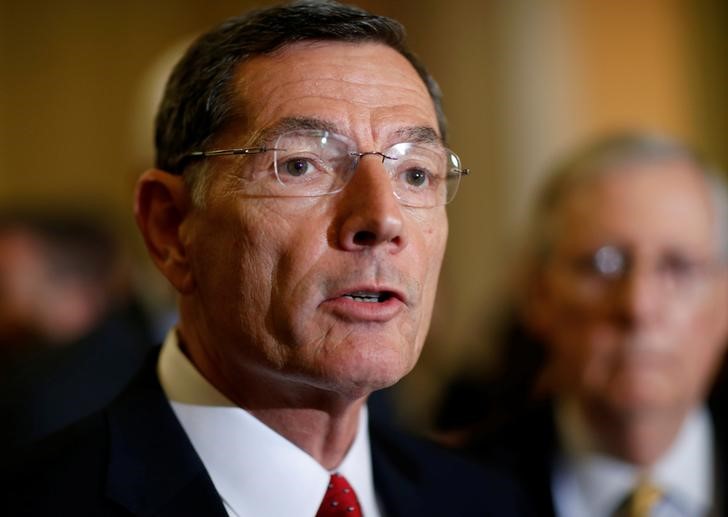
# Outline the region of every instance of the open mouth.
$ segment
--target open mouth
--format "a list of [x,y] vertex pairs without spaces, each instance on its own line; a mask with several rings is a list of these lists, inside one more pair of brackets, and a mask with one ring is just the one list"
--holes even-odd
[[344,298],[349,298],[357,302],[372,303],[381,303],[390,299],[395,295],[391,292],[385,291],[356,291],[354,292],[343,295]]

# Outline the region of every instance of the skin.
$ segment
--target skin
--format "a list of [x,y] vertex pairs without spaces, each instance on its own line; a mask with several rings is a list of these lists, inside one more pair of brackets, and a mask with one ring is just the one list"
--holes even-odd
[[[380,159],[364,157],[346,188],[336,195],[314,198],[249,198],[242,190],[240,157],[224,157],[211,162],[213,176],[203,208],[193,206],[180,178],[158,171],[147,171],[138,182],[136,209],[137,220],[156,264],[181,294],[179,334],[185,351],[199,370],[222,393],[330,468],[338,464],[354,438],[360,408],[371,391],[393,384],[410,371],[419,356],[430,321],[436,286],[447,237],[447,218],[444,208],[406,208],[397,201]],[[313,119],[354,140],[360,150],[381,150],[401,140],[403,129],[425,128],[437,137],[437,118],[425,86],[407,60],[389,47],[373,43],[307,42],[286,46],[282,51],[243,62],[237,72],[239,121],[219,136],[213,147],[241,147],[292,118]],[[355,301],[342,295],[362,289],[397,293],[385,303],[373,304]]]
[[0,340],[6,346],[17,346],[25,341],[30,342],[37,337],[36,320],[39,306],[44,298],[42,294],[42,283],[47,279],[46,266],[42,258],[42,246],[33,236],[19,229],[4,229],[0,235]]
[[[702,402],[726,342],[727,289],[725,265],[718,260],[715,221],[705,185],[691,165],[678,161],[633,164],[616,169],[578,186],[566,196],[556,214],[557,235],[552,254],[540,278],[535,299],[539,315],[535,325],[550,349],[551,360],[549,378],[560,395],[574,400],[603,450],[632,463],[648,467],[668,449],[688,412]],[[604,289],[580,272],[567,266],[607,244],[622,247],[633,257],[630,272]],[[656,267],[677,256],[700,265],[700,271],[670,289]]]
[[66,345],[80,338],[92,328],[107,307],[102,294],[103,288],[68,273],[60,275],[54,268],[54,256],[43,239],[31,230],[21,227],[0,230],[0,342],[6,350],[32,348],[37,343],[45,346]]

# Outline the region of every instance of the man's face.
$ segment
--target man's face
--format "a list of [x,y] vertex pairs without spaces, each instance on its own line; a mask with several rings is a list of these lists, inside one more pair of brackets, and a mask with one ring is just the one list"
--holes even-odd
[[[250,157],[229,156],[210,159],[211,183],[204,208],[195,209],[183,224],[181,235],[187,247],[195,288],[182,302],[184,340],[197,340],[229,380],[242,372],[254,372],[259,376],[359,395],[396,382],[415,365],[428,329],[447,233],[445,208],[408,208],[398,203],[380,157],[362,157],[351,181],[338,194],[308,198],[246,197],[242,175],[259,161]],[[324,42],[294,44],[275,54],[252,59],[239,66],[236,85],[244,121],[228,130],[213,144],[218,148],[239,147],[291,120],[309,120],[329,127],[355,142],[360,151],[380,151],[402,140],[402,134],[423,128],[437,133],[436,113],[425,86],[411,65],[399,53],[383,45]],[[378,296],[378,302],[352,295],[366,292]]]
[[[583,406],[616,416],[648,411],[682,414],[701,399],[722,351],[726,337],[726,276],[717,258],[715,220],[706,188],[690,166],[677,160],[627,166],[578,187],[568,194],[555,218],[556,237],[552,256],[546,267],[539,301],[542,312],[542,331],[550,349],[560,389],[576,397]],[[609,277],[615,258],[623,261],[624,273]],[[601,248],[601,255],[603,274],[599,274],[593,258]]]

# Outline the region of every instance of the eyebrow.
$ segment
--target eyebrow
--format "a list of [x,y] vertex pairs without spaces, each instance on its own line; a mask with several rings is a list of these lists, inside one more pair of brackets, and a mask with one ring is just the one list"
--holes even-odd
[[434,143],[441,144],[442,140],[435,130],[431,127],[425,126],[415,126],[411,127],[405,127],[397,130],[394,134],[399,141],[405,142],[427,144],[432,144]]
[[[285,117],[276,122],[274,125],[262,131],[256,141],[262,143],[270,143],[283,133],[299,130],[313,130],[326,131],[338,134],[343,134],[341,130],[333,123],[326,120],[313,117]],[[405,142],[425,144],[442,144],[442,140],[434,128],[427,126],[410,126],[397,129],[393,134],[394,138],[397,142]]]
[[314,130],[325,131],[338,134],[340,132],[336,125],[328,121],[312,117],[285,117],[276,122],[274,125],[262,131],[256,141],[264,144],[273,142],[279,136],[287,132],[299,130]]

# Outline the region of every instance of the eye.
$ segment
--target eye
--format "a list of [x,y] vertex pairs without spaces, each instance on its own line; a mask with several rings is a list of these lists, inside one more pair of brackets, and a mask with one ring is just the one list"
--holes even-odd
[[572,270],[576,273],[582,276],[599,276],[599,270],[595,263],[594,256],[590,254],[584,254],[571,258],[568,262]]
[[412,186],[419,187],[424,186],[428,179],[428,175],[426,171],[419,169],[412,168],[405,171],[404,174],[404,178],[407,184]]
[[295,158],[286,161],[284,165],[284,169],[286,173],[290,175],[295,177],[299,177],[305,175],[312,169],[313,165],[308,160],[301,158]]
[[672,278],[682,280],[690,278],[694,276],[700,270],[700,266],[699,262],[688,257],[676,254],[669,254],[663,258],[659,267],[661,272]]

